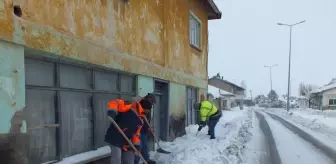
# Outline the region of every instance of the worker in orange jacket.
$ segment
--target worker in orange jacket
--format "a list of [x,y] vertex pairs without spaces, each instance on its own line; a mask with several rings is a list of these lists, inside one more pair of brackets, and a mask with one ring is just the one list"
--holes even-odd
[[[143,125],[143,121],[142,121],[141,117],[143,117],[143,109],[138,102],[128,103],[120,99],[109,101],[108,106],[108,116],[114,119],[124,133],[132,142],[137,149],[140,150],[140,140],[139,138],[141,129]],[[105,136],[105,142],[107,142],[111,149],[111,164],[133,164],[134,162],[135,154],[131,147],[126,140],[113,124],[110,124]]]
[[[140,136],[141,144],[141,154],[148,164],[156,164],[156,162],[150,159],[148,147],[148,134],[151,130],[151,128],[143,119],[144,123],[144,124],[141,130]],[[142,98],[139,102],[144,111],[145,115],[149,122],[151,119],[151,110],[153,106],[154,103],[155,105],[155,97],[152,93],[148,93],[145,97]],[[134,164],[139,164],[140,159],[139,157],[135,157],[135,159]]]

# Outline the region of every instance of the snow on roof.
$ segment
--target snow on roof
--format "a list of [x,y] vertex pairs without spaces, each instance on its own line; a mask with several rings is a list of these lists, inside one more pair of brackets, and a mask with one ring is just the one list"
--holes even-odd
[[309,99],[307,97],[303,96],[299,96],[298,99]]
[[336,88],[336,83],[332,83],[334,84],[327,85],[319,88],[309,93],[313,94],[316,93],[320,93],[331,89]]
[[212,94],[215,98],[217,98],[223,96],[234,96],[234,94],[218,88],[210,85],[208,85],[208,93]]

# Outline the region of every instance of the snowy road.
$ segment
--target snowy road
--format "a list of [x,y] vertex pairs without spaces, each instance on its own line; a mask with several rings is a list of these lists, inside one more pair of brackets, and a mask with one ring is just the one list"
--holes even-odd
[[324,145],[309,134],[306,133],[292,124],[283,120],[278,116],[259,111],[255,113],[259,121],[259,125],[266,139],[265,143],[269,154],[267,163],[280,164],[293,164],[297,163],[312,164],[330,164],[335,163],[336,154],[328,146]]

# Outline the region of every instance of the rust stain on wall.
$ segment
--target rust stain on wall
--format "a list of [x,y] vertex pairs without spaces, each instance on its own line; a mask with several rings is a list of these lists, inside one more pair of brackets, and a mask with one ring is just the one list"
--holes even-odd
[[[0,3],[0,25],[7,28],[0,30],[0,38],[7,39],[34,49],[50,52],[59,55],[65,56],[95,64],[103,65],[108,67],[159,78],[172,81],[183,84],[206,88],[207,80],[207,14],[203,6],[203,1],[197,0],[153,0],[131,1],[128,3],[122,0],[56,0],[20,0],[15,3],[21,7],[23,14],[21,18],[17,17],[12,14],[12,1],[6,0]],[[193,49],[189,44],[189,11],[193,11],[202,22],[202,47],[201,51]],[[13,34],[17,37],[13,40]]]
[[13,38],[13,32],[14,32],[12,16],[12,0],[4,0],[0,1],[0,32],[1,38],[5,39],[6,40],[11,41]]

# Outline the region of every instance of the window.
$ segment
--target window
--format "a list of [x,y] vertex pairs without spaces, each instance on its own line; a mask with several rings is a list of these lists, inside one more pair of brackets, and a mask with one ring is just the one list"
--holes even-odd
[[27,58],[25,58],[26,98],[26,105],[24,112],[27,117],[27,122],[28,128],[36,127],[47,124],[59,124],[59,128],[46,128],[29,131],[29,163],[42,163],[61,159],[73,155],[89,151],[106,145],[104,138],[109,122],[106,116],[106,110],[107,102],[113,99],[120,98],[130,98],[136,95],[135,90],[135,76],[91,67],[87,65],[84,67],[74,64],[65,64],[59,61],[49,61]]
[[336,99],[329,99],[329,106],[336,106]]
[[190,22],[190,44],[195,47],[200,49],[201,47],[201,21],[192,13],[191,12],[189,16]]

